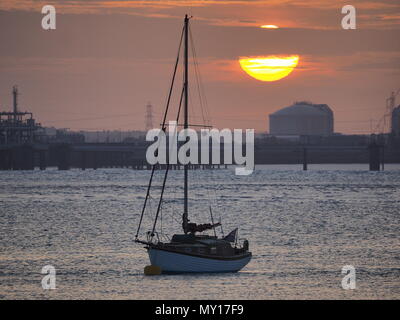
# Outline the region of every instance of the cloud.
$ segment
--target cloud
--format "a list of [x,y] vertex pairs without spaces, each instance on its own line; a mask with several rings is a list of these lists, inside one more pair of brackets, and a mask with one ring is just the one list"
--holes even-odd
[[[176,0],[153,0],[121,1],[77,0],[71,1],[63,0],[49,1],[21,0],[17,1],[11,0],[3,0],[0,4],[0,10],[40,11],[42,6],[48,4],[55,5],[59,13],[88,14],[117,14],[138,15],[148,17],[181,18],[184,14],[189,12],[199,20],[212,25],[229,26],[258,26],[262,24],[275,24],[281,27],[323,29],[340,29],[341,7],[349,3],[343,0],[330,1],[322,0],[288,0],[284,1],[278,0],[229,0],[201,0],[196,1]],[[357,8],[359,26],[365,28],[399,28],[398,18],[400,14],[400,5],[398,1],[390,0],[371,1],[353,0],[352,4]]]
[[[43,31],[40,24],[41,18],[40,13],[22,12],[10,12],[0,11],[0,41],[3,45],[0,56],[58,58],[85,58],[174,59],[183,21],[163,18],[149,18],[138,16],[117,15],[65,14],[59,17],[56,31],[49,32]],[[400,30],[341,30],[287,29],[266,30],[260,28],[238,27],[226,27],[211,25],[195,20],[191,24],[198,56],[202,58],[210,58],[220,60],[231,60],[241,56],[252,56],[292,54],[322,56],[347,56],[361,52],[400,52],[400,42],[392,40],[400,38]]]

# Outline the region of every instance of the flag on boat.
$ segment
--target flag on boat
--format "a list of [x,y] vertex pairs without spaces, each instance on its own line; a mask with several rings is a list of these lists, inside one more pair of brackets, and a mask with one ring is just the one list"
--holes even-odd
[[237,227],[236,229],[232,230],[228,235],[223,238],[223,240],[225,240],[231,242],[235,242],[236,237],[238,229]]

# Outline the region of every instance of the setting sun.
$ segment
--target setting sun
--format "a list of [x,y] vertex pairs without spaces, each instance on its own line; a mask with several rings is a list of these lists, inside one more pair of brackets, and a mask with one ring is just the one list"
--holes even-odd
[[274,25],[261,25],[260,28],[274,29],[278,29],[278,26]]
[[254,57],[244,57],[239,59],[240,66],[247,74],[256,79],[262,81],[276,81],[281,79],[289,75],[297,65],[299,60],[299,56],[294,55],[292,56],[276,56]]

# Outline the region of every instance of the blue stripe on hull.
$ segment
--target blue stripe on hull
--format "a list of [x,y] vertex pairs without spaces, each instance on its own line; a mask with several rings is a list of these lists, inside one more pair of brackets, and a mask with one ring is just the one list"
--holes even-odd
[[148,252],[151,263],[153,265],[159,266],[164,273],[171,273],[202,272],[206,273],[213,272],[237,272],[247,265],[251,259],[251,255],[235,260],[221,260],[198,257],[187,255],[151,248],[149,248]]

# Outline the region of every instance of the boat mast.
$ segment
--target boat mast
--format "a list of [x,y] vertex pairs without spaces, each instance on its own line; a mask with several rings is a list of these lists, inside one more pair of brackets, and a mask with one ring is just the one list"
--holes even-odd
[[[184,129],[188,129],[188,35],[189,19],[188,15],[185,15],[184,24]],[[183,223],[182,227],[185,234],[187,233],[188,219],[188,166],[186,163],[184,166],[184,204]]]

